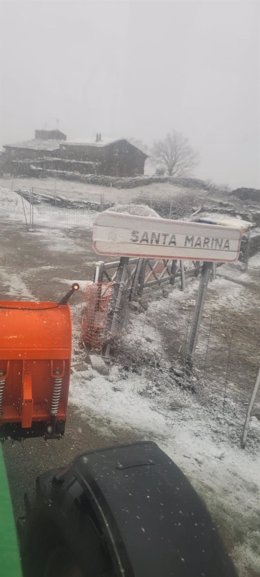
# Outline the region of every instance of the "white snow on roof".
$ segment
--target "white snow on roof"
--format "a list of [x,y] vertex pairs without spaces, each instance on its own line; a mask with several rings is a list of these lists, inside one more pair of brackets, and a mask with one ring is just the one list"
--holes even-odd
[[5,145],[4,148],[18,148],[43,151],[51,151],[58,150],[60,146],[60,144],[64,142],[65,141],[59,140],[50,139],[48,140],[35,139],[27,141],[11,144]]
[[62,146],[66,147],[71,146],[89,146],[102,147],[127,139],[119,138],[112,139],[110,138],[104,138],[103,137],[101,141],[96,141],[95,139],[91,138],[88,138],[84,139],[79,139],[71,141],[63,141],[61,142]]
[[79,139],[71,141],[62,141],[61,143],[62,147],[84,146],[89,146],[99,148],[105,147],[112,144],[119,142],[126,141],[132,146],[141,152],[146,156],[148,155],[139,148],[139,147],[132,143],[126,138],[103,138],[103,136],[101,141],[97,141],[93,138]]
[[[126,141],[130,143],[126,138],[104,138],[100,141],[96,141],[96,140],[90,137],[91,138],[72,140],[74,141],[68,141],[51,139],[47,140],[37,139],[32,139],[32,140],[4,145],[4,148],[17,148],[34,150],[45,151],[43,150],[52,151],[57,150],[61,147],[63,148],[81,146],[89,146],[97,148],[101,148],[115,143],[117,142]],[[131,144],[136,148],[145,154],[143,151],[136,146]]]

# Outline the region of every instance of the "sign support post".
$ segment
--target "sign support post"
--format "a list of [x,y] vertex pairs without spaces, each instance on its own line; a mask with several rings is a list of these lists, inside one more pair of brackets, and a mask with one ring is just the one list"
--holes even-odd
[[253,389],[250,401],[248,407],[247,413],[245,421],[241,440],[241,448],[245,448],[249,425],[251,414],[256,397],[258,390],[260,386],[260,367],[258,373],[254,388]]
[[186,287],[185,271],[184,264],[183,260],[180,260],[181,279],[181,290],[184,291]]
[[112,304],[112,309],[108,319],[108,323],[106,329],[108,337],[107,343],[105,347],[104,354],[105,359],[109,359],[110,351],[112,342],[116,335],[119,321],[118,316],[122,303],[123,296],[128,273],[127,271],[128,267],[129,257],[121,257],[119,265],[116,276],[114,289],[113,293]]
[[192,322],[187,349],[187,364],[190,369],[192,365],[192,357],[197,344],[199,331],[202,315],[205,300],[207,291],[208,284],[212,267],[212,262],[204,262],[202,268],[201,279],[200,281],[198,294],[194,312]]
[[130,301],[134,300],[137,292],[140,274],[142,269],[143,263],[143,259],[139,259],[137,264],[134,276],[134,278],[130,295],[129,299]]

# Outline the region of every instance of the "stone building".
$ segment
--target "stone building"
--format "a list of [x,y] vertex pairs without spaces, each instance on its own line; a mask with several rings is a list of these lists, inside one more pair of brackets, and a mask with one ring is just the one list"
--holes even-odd
[[43,173],[47,175],[54,171],[82,174],[91,174],[124,177],[132,177],[144,174],[144,166],[147,155],[126,139],[103,139],[99,132],[94,140],[78,141],[67,141],[65,134],[58,130],[35,130],[35,139],[25,142],[5,145],[2,160],[4,171],[16,175],[35,175]]

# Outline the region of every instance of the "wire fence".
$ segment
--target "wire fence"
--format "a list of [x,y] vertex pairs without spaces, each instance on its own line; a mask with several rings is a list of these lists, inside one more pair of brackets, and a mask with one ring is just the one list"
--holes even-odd
[[[221,316],[221,310],[210,311],[210,302],[203,315],[198,344],[194,354],[193,373],[186,372],[187,351],[190,337],[190,330],[195,300],[193,291],[189,297],[179,298],[179,291],[173,291],[167,299],[151,302],[148,311],[143,310],[132,313],[132,328],[134,339],[123,334],[116,353],[124,366],[128,363],[128,370],[147,371],[150,366],[153,382],[157,383],[159,388],[162,382],[169,382],[169,376],[173,376],[172,385],[178,385],[182,388],[196,391],[202,400],[204,405],[215,406],[219,416],[231,415],[234,421],[240,423],[239,427],[240,434],[259,370],[260,360],[259,348],[260,328],[257,318],[253,321],[239,323],[230,321],[230,317]],[[251,413],[256,419],[260,419],[260,389],[257,388]]]

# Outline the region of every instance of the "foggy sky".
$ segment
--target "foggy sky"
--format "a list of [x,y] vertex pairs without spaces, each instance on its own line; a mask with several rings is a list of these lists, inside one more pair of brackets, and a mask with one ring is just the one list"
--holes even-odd
[[156,139],[162,138],[173,128],[184,133],[199,153],[200,161],[196,176],[233,186],[249,186],[260,187],[260,41],[260,11],[258,2],[229,0],[180,1],[148,0],[89,1],[65,0],[0,0],[0,145],[32,138],[35,128],[52,128],[57,126],[67,134],[69,139],[93,137],[98,132],[110,137],[135,137],[150,145]]

